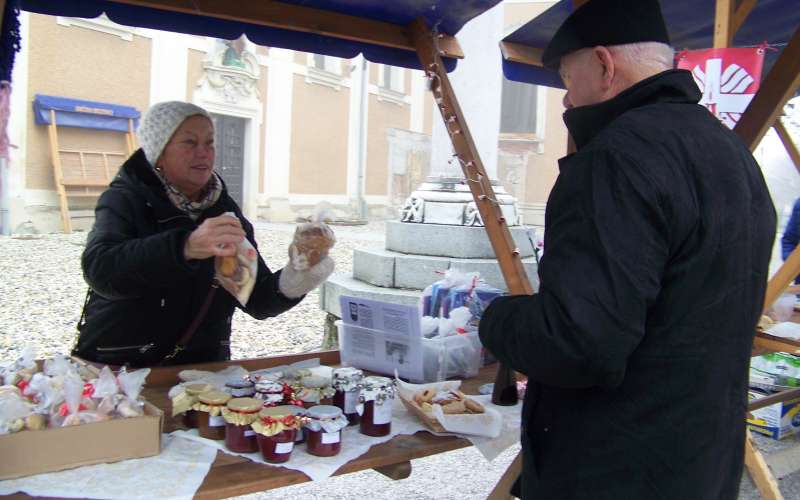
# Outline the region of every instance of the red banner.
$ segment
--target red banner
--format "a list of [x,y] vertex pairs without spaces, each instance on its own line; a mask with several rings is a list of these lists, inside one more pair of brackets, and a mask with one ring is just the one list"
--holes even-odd
[[711,49],[696,51],[684,51],[677,56],[677,68],[690,70],[703,95],[700,104],[705,106],[727,126],[733,128],[759,88],[764,58],[764,47],[757,48],[739,48]]

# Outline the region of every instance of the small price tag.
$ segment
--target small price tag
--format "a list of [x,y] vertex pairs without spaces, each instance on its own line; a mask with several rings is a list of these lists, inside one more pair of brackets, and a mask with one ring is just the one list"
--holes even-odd
[[340,431],[329,433],[323,432],[321,435],[321,444],[332,444],[340,442]]
[[292,452],[294,444],[294,442],[284,442],[280,443],[276,443],[275,450],[275,454],[287,454]]
[[255,435],[255,432],[252,430],[247,430],[244,432],[244,436],[247,437],[251,437]]
[[374,403],[373,410],[373,423],[377,425],[390,423],[392,415],[392,404],[391,400],[389,400],[380,405]]
[[209,416],[208,425],[210,427],[220,427],[225,426],[226,422],[222,416]]
[[358,401],[359,391],[346,391],[344,398],[344,413],[349,414],[356,413],[356,408]]

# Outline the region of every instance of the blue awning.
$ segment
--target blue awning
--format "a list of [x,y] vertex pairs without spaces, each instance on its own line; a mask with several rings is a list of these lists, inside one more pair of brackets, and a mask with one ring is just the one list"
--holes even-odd
[[[95,18],[104,13],[113,21],[119,24],[232,40],[244,34],[249,40],[258,45],[296,50],[350,59],[362,52],[369,61],[416,69],[420,68],[416,53],[412,51],[347,40],[330,36],[282,29],[206,16],[168,11],[119,3],[107,0],[21,0],[21,8],[27,11],[57,16]],[[284,3],[313,8],[405,26],[420,17],[424,17],[429,26],[443,33],[455,35],[466,22],[497,4],[499,0],[280,0]],[[455,68],[456,60],[446,58],[445,63],[449,72]]]
[[51,110],[55,112],[57,126],[61,126],[129,132],[129,120],[133,119],[133,129],[137,129],[140,113],[136,108],[100,102],[36,94],[33,101],[34,116],[36,125],[49,125],[51,121]]
[[[795,0],[759,0],[734,37],[732,47],[755,47],[766,41],[779,51],[767,50],[762,76],[766,75],[779,54],[800,25],[800,4]],[[685,49],[694,50],[712,48],[716,0],[661,0],[662,10],[668,29],[672,46],[678,51]],[[562,0],[506,37],[503,41],[544,49],[558,28],[572,11],[573,0]],[[509,80],[564,88],[556,72],[539,67],[504,60],[504,74]]]

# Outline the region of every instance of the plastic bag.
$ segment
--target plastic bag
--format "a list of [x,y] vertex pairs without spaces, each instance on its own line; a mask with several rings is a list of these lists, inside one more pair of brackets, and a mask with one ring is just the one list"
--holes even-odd
[[24,395],[33,399],[34,405],[34,411],[37,413],[46,413],[50,407],[54,405],[59,397],[57,387],[54,386],[54,379],[42,373],[35,373],[30,382],[23,392]]
[[0,435],[13,433],[22,430],[25,425],[24,419],[33,413],[32,406],[20,396],[18,394],[6,393],[0,399]]
[[70,369],[73,369],[73,363],[67,356],[61,355],[57,355],[50,359],[46,360],[43,366],[43,370],[46,375],[51,376],[65,375]]
[[[258,269],[258,252],[246,237],[239,245],[235,256],[215,257],[215,277],[222,287],[238,300],[241,305],[245,306],[252,292],[256,281]],[[223,214],[236,218],[236,214],[232,212],[227,212]]]
[[330,249],[334,246],[336,239],[332,230],[324,221],[332,219],[332,211],[327,205],[319,204],[316,209],[311,222],[299,224],[296,229],[293,241],[289,248],[289,254],[293,267],[299,272],[313,267],[328,255]]
[[117,377],[118,384],[125,396],[118,401],[116,408],[116,413],[120,416],[126,418],[144,415],[143,403],[137,399],[142,389],[146,378],[150,372],[149,368],[129,372],[123,367]]

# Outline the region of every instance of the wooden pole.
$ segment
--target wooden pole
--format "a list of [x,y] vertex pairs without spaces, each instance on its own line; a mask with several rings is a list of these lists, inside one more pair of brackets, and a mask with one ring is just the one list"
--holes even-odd
[[796,169],[800,172],[800,151],[783,123],[779,117],[775,122],[774,127]]
[[52,162],[56,187],[59,196],[61,217],[63,230],[67,234],[71,233],[71,222],[69,214],[68,200],[63,182],[63,174],[60,157],[57,130],[56,116],[55,111],[51,109],[50,112],[51,123],[48,127],[48,132]]
[[522,263],[519,252],[508,228],[508,224],[503,214],[470,132],[464,116],[451,85],[433,34],[426,25],[424,20],[419,19],[409,26],[408,30],[423,68],[430,80],[434,96],[449,134],[457,157],[482,219],[510,293],[515,295],[532,294],[533,290]]
[[759,450],[754,446],[749,431],[747,433],[745,447],[745,463],[751,474],[752,479],[762,496],[762,500],[783,500],[783,497],[774,478],[771,473],[767,464]]
[[762,83],[761,87],[741,117],[734,130],[744,141],[751,151],[755,149],[769,127],[773,125],[780,114],[784,105],[800,85],[800,28],[798,28],[769,73]]
[[733,37],[732,23],[734,15],[735,4],[734,0],[716,0],[716,7],[713,44],[714,48],[725,48],[729,46]]

